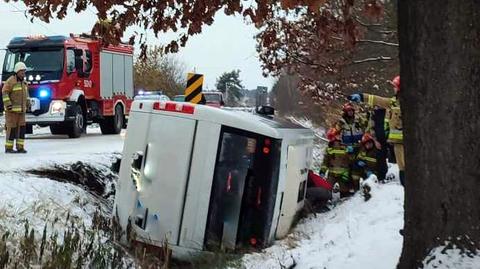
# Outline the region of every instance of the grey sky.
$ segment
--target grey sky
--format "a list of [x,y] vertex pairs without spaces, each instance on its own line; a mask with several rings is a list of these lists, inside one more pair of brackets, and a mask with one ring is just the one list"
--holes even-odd
[[[205,87],[213,90],[216,79],[222,72],[240,69],[241,78],[248,89],[252,89],[259,85],[271,87],[273,78],[263,78],[255,47],[256,43],[253,37],[257,31],[252,25],[247,25],[243,22],[243,18],[235,17],[228,17],[220,12],[216,17],[213,25],[204,29],[203,34],[191,37],[186,47],[181,49],[176,56],[188,66],[188,71],[195,71],[205,75]],[[54,21],[49,24],[36,20],[32,24],[24,15],[25,8],[21,2],[6,3],[0,0],[0,45],[3,49],[12,37],[38,34],[53,35],[67,35],[71,33],[89,32],[96,19],[94,10],[90,9],[83,13],[79,14],[72,12],[62,21]],[[166,43],[174,36],[169,34],[157,39],[152,34],[148,34],[148,44],[157,44]],[[0,63],[3,63],[3,53],[0,53]],[[134,30],[129,28],[129,32]]]

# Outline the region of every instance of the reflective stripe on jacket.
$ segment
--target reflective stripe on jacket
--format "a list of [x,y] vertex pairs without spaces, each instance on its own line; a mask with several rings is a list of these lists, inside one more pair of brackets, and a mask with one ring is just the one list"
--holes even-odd
[[347,119],[342,118],[337,124],[335,128],[341,132],[342,142],[343,144],[348,145],[356,145],[360,142],[363,135],[364,134],[364,130],[366,126],[364,126],[356,119],[354,119],[351,123],[346,120]]
[[326,151],[321,169],[321,173],[326,173],[328,170],[329,176],[335,176],[340,177],[347,182],[349,180],[350,168],[351,161],[353,160],[353,154],[346,152],[346,147],[342,145],[343,146],[332,146],[327,148]]
[[371,106],[378,106],[389,110],[389,122],[390,132],[388,138],[388,142],[393,143],[403,143],[403,135],[402,130],[403,128],[401,114],[401,107],[399,101],[395,96],[391,98],[387,98],[369,94],[363,94],[364,100]]
[[28,87],[25,81],[17,81],[16,75],[12,75],[5,83],[2,89],[2,93],[3,97],[2,98],[4,103],[4,107],[12,106],[11,112],[22,113],[26,112],[29,101]]

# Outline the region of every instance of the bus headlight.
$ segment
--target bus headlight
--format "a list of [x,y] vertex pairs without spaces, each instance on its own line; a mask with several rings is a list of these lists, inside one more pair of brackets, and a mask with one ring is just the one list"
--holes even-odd
[[51,106],[51,114],[62,113],[65,111],[66,103],[64,101],[58,100],[54,100],[56,101],[52,101]]

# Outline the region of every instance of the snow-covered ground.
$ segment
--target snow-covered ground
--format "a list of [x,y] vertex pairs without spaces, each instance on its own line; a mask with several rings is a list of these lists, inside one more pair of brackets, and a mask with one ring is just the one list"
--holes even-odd
[[10,154],[6,155],[3,150],[5,142],[4,136],[0,136],[0,159],[2,160],[0,164],[0,172],[17,171],[37,167],[48,166],[54,164],[82,161],[82,162],[101,163],[109,162],[111,158],[111,154],[115,152],[119,153],[123,150],[124,133],[117,135],[102,135],[99,128],[88,128],[87,134],[77,139],[70,139],[66,136],[61,136],[51,135],[48,128],[36,129],[32,135],[27,135],[25,147],[29,154]]
[[19,236],[24,232],[24,225],[27,220],[30,227],[40,236],[46,224],[49,234],[56,232],[61,235],[67,224],[75,223],[79,227],[83,226],[90,227],[96,211],[103,217],[107,217],[110,213],[110,202],[87,190],[84,186],[51,180],[45,176],[33,175],[29,170],[56,169],[62,164],[67,171],[73,163],[81,162],[103,173],[109,173],[113,154],[121,152],[123,145],[123,135],[116,135],[102,136],[98,128],[89,128],[87,135],[77,139],[70,139],[65,136],[52,136],[47,128],[36,129],[34,135],[27,135],[26,144],[27,154],[5,154],[3,150],[5,141],[4,135],[0,136],[0,201],[0,233],[8,231]]
[[[39,228],[43,228],[44,220],[51,220],[55,218],[64,219],[68,213],[85,221],[87,226],[95,210],[99,209],[108,210],[96,201],[99,200],[80,186],[55,181],[28,173],[28,169],[37,169],[48,168],[54,165],[68,165],[80,161],[102,170],[106,170],[111,164],[113,153],[121,152],[123,145],[123,135],[109,136],[102,136],[98,128],[89,128],[87,135],[77,139],[69,139],[64,136],[55,136],[50,134],[48,127],[36,130],[34,135],[28,135],[25,146],[28,151],[28,154],[5,154],[2,149],[0,156],[0,214],[0,228],[22,228],[21,223],[26,219]],[[4,136],[0,136],[0,149],[5,146]]]
[[[480,268],[480,256],[470,253],[466,253],[449,242],[445,242],[445,246],[440,246],[432,250],[429,254],[425,260],[423,264],[425,269],[456,269],[460,268],[465,269],[476,269]],[[480,252],[480,250],[476,250],[476,254]]]

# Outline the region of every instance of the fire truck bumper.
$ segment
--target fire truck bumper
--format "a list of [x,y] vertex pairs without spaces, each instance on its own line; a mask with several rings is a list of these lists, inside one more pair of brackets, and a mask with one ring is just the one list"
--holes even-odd
[[65,115],[61,115],[59,114],[55,115],[51,115],[48,113],[41,114],[37,116],[29,113],[26,115],[26,119],[27,123],[32,124],[45,124],[45,125],[63,122],[67,121],[66,120]]
[[26,120],[27,124],[32,125],[36,124],[43,125],[49,125],[56,124],[64,122],[75,121],[75,113],[72,107],[66,103],[62,103],[62,107],[58,109],[52,109],[52,104],[47,112],[40,114],[34,112],[26,114]]

